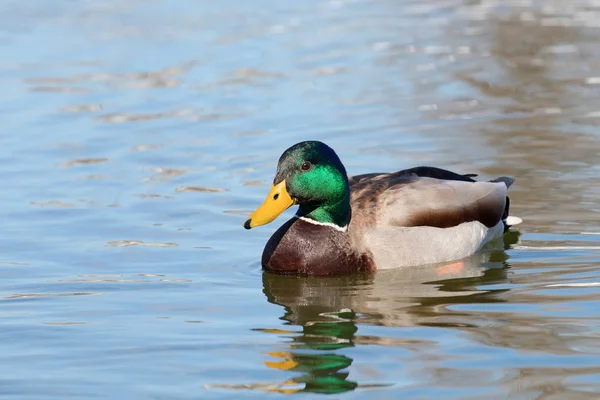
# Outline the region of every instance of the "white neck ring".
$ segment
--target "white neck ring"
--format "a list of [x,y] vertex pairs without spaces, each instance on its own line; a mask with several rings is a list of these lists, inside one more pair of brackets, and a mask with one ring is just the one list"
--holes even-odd
[[330,227],[340,232],[346,232],[348,228],[348,225],[341,227],[333,223],[325,222],[319,222],[312,219],[301,216],[296,215],[295,217],[304,221],[310,223],[314,225],[325,226]]

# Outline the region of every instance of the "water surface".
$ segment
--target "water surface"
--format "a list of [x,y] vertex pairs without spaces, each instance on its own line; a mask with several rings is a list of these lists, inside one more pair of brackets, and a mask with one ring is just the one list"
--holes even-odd
[[[1,149],[0,322],[0,395],[13,399],[116,398],[238,398],[336,392],[336,398],[553,399],[597,399],[600,391],[600,234],[599,230],[600,4],[592,0],[566,2],[435,0],[427,1],[347,0],[287,2],[263,1],[61,1],[5,2],[0,8]],[[330,279],[285,277],[261,273],[259,259],[266,240],[282,221],[248,232],[240,225],[267,193],[279,154],[294,142],[319,138],[336,149],[351,174],[433,165],[490,178],[508,174],[518,179],[511,189],[512,211],[526,221],[500,243],[460,263]]]

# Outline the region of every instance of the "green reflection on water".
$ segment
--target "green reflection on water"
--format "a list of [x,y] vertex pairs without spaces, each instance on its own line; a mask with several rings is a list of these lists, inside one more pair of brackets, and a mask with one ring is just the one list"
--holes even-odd
[[434,326],[450,328],[467,325],[444,321],[438,318],[445,308],[437,306],[461,303],[491,303],[504,301],[498,296],[507,289],[480,290],[476,288],[506,281],[507,256],[504,251],[518,240],[519,233],[511,232],[492,249],[465,259],[443,265],[383,272],[379,274],[324,278],[286,276],[263,273],[263,291],[269,302],[283,307],[284,312],[281,318],[285,325],[300,327],[301,331],[280,329],[256,329],[290,340],[284,351],[267,353],[274,359],[264,362],[268,368],[297,373],[280,384],[262,384],[256,389],[281,393],[313,392],[320,393],[341,393],[361,387],[388,386],[388,383],[369,384],[348,379],[348,370],[354,359],[339,353],[344,349],[367,343],[386,346],[392,345],[405,347],[412,351],[417,346],[428,346],[432,343],[425,339],[384,338],[358,335],[358,323],[395,326]]
[[[350,289],[371,282],[373,277],[358,276],[331,279],[305,278],[273,275],[265,273],[263,277],[264,292],[269,302],[283,306],[285,311],[283,319],[287,324],[302,326],[302,333],[292,336],[293,342],[290,346],[290,351],[268,354],[280,360],[266,362],[267,367],[303,373],[285,382],[284,388],[278,388],[277,392],[309,392],[335,394],[353,390],[358,386],[357,382],[348,379],[349,372],[343,370],[349,367],[353,361],[351,357],[333,352],[341,349],[354,346],[353,338],[358,330],[355,320],[357,316],[351,309],[325,304],[321,301],[324,289],[331,285],[333,289],[331,300],[335,304],[337,299],[341,299],[336,289],[341,285]],[[319,299],[312,299],[307,290],[316,295]],[[293,389],[286,389],[290,385],[299,386]]]

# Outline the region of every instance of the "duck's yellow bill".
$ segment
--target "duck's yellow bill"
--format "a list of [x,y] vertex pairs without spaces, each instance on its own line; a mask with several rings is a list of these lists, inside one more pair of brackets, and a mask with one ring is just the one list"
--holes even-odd
[[282,213],[290,207],[295,204],[294,200],[291,198],[286,189],[286,183],[284,179],[278,185],[273,185],[263,204],[257,209],[251,215],[243,224],[244,228],[249,229],[270,223]]

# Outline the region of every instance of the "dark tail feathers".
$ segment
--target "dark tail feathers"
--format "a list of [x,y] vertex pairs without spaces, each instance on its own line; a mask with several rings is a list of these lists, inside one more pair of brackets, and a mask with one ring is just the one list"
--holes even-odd
[[513,183],[514,183],[515,179],[511,177],[500,177],[489,181],[492,182],[504,182],[508,189]]
[[[509,228],[510,227],[506,224],[506,220],[509,215],[510,201],[509,197],[506,197],[506,199],[505,208],[502,216],[502,220],[504,223],[504,232],[506,232]],[[514,183],[515,179],[511,177],[500,177],[490,181],[491,182],[503,182],[507,187],[508,188]]]

